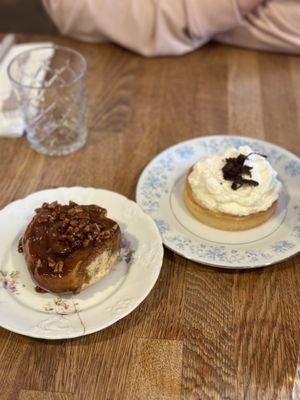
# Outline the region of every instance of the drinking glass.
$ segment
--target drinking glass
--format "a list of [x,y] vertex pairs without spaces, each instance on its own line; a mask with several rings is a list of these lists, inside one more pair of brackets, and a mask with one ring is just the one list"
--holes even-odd
[[45,46],[22,52],[13,59],[8,67],[8,74],[16,94],[23,117],[28,141],[35,150],[41,153],[52,156],[66,155],[79,149],[85,144],[87,136],[87,100],[85,79],[87,67],[84,57],[80,53],[69,48],[58,46]]

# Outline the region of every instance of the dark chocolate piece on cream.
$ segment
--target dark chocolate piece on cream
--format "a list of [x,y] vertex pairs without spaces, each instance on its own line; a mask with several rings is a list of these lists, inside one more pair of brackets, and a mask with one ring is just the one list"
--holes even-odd
[[268,156],[257,153],[251,153],[246,156],[242,154],[240,154],[236,157],[225,158],[225,164],[222,169],[224,179],[232,182],[231,189],[236,190],[246,185],[249,186],[258,186],[259,184],[256,180],[248,179],[244,178],[243,175],[247,175],[251,178],[251,173],[252,167],[244,164],[248,157],[253,154],[257,154],[265,158]]

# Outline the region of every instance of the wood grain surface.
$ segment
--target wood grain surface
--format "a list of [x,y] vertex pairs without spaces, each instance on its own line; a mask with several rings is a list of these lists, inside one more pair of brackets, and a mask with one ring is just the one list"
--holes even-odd
[[[269,268],[239,272],[214,269],[188,261],[166,249],[162,271],[157,284],[148,297],[132,314],[103,331],[74,340],[50,341],[32,339],[0,329],[0,400],[67,400],[238,399],[291,399],[300,345],[300,255]],[[19,36],[19,41],[48,40],[78,49],[88,60],[89,122],[89,136],[87,145],[75,154],[59,158],[46,157],[32,151],[25,139],[0,139],[0,208],[39,189],[77,185],[108,189],[119,192],[133,199],[138,178],[146,164],[163,149],[178,142],[198,136],[216,134],[239,134],[267,140],[300,155],[300,61],[297,57],[238,49],[213,44],[183,57],[146,59],[112,45],[91,45],[63,38]]]

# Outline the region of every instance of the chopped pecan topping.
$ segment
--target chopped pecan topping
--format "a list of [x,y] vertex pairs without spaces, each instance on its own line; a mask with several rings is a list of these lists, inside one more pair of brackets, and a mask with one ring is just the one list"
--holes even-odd
[[105,239],[107,239],[111,237],[111,233],[108,229],[107,231],[100,232],[99,237]]
[[70,225],[67,229],[67,233],[73,233],[74,232],[74,228],[71,226]]
[[54,271],[56,273],[61,273],[63,271],[64,263],[61,259],[60,261],[59,261],[55,264]]
[[49,204],[48,205],[48,209],[52,209],[51,210],[56,208],[58,204],[57,201],[55,201]]
[[51,269],[54,269],[56,263],[55,262],[51,257],[47,257],[48,265]]
[[83,247],[88,247],[90,241],[87,239],[86,238],[83,242]]
[[80,230],[81,229],[82,229],[86,227],[88,222],[89,221],[81,221],[78,226]]
[[67,236],[68,235],[62,234],[58,236],[58,239],[59,241],[63,241],[67,240]]
[[115,233],[118,228],[118,224],[114,224],[112,228],[108,229],[105,222],[106,210],[95,205],[85,206],[81,206],[74,202],[70,201],[68,205],[61,205],[56,202],[49,203],[44,203],[42,207],[37,209],[37,221],[46,226],[49,236],[53,242],[52,246],[55,250],[49,256],[46,261],[49,268],[54,271],[59,272],[64,266],[55,262],[56,254],[64,254],[64,256],[81,247],[85,248],[91,245],[101,246],[101,242],[111,238]]
[[65,220],[66,216],[66,215],[63,211],[61,214],[60,212],[59,218],[61,221]]

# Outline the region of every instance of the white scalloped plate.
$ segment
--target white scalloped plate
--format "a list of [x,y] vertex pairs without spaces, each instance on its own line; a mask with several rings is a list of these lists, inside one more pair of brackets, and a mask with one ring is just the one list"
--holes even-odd
[[[146,167],[140,177],[137,188],[137,202],[155,221],[160,231],[165,245],[176,253],[197,262],[217,267],[241,269],[262,267],[276,263],[297,254],[300,250],[300,161],[298,157],[284,149],[270,143],[246,137],[232,136],[208,136],[193,139],[183,142],[169,148],[154,158]],[[193,218],[186,208],[183,199],[183,186],[185,175],[189,169],[199,158],[223,152],[230,147],[237,147],[248,144],[254,151],[267,155],[270,162],[279,175],[283,185],[283,189],[279,199],[277,210],[271,219],[259,227],[242,232],[227,232],[209,227],[199,222]]]
[[[13,202],[0,211],[0,239],[1,243],[0,254],[0,326],[14,332],[33,337],[47,339],[61,339],[78,337],[98,331],[107,327],[129,314],[145,299],[155,284],[160,272],[163,256],[163,248],[161,238],[154,222],[136,203],[119,194],[105,190],[90,188],[73,187],[46,190],[34,193],[23,199]],[[116,220],[120,225],[122,233],[122,244],[121,257],[108,276],[79,294],[75,295],[56,296],[49,293],[40,294],[35,291],[35,286],[27,270],[23,255],[18,253],[17,249],[18,241],[34,214],[34,209],[46,201],[50,202],[56,200],[63,204],[71,200],[81,204],[96,204],[107,208],[109,217]]]

